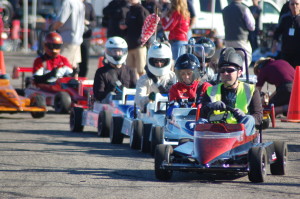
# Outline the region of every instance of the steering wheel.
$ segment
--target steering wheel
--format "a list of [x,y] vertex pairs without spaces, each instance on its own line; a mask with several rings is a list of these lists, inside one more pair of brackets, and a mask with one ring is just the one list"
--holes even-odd
[[208,123],[227,123],[226,119],[227,119],[230,112],[233,113],[234,110],[235,109],[229,106],[226,106],[226,110],[224,110],[224,113],[216,115],[215,116],[214,111],[215,110],[211,109],[210,110],[208,113],[207,117]]

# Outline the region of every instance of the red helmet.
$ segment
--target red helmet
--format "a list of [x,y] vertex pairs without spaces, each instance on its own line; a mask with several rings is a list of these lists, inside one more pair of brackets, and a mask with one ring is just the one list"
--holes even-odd
[[45,50],[46,54],[52,57],[53,57],[57,56],[60,52],[61,47],[63,43],[62,37],[58,33],[54,32],[51,32],[46,35],[44,40]]

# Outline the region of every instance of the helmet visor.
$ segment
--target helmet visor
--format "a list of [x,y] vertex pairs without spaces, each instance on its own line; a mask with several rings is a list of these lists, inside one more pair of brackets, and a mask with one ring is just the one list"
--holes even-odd
[[47,48],[51,49],[49,50],[57,49],[61,49],[62,45],[63,44],[46,43]]
[[108,55],[115,58],[115,59],[117,58],[121,59],[124,55],[126,55],[128,51],[127,48],[107,48],[106,51],[107,55]]
[[162,67],[166,66],[170,63],[170,59],[168,58],[151,58],[150,57],[149,62],[151,65],[151,66],[158,67]]

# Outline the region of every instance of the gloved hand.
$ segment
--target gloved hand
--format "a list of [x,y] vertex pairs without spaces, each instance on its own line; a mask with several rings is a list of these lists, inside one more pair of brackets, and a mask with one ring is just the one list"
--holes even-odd
[[226,105],[225,103],[221,101],[216,101],[218,102],[212,102],[207,104],[207,107],[211,109],[212,110],[218,110],[222,111],[226,110]]
[[151,92],[148,97],[150,101],[155,101],[155,92]]
[[237,108],[233,108],[235,109],[232,111],[234,117],[239,121],[246,115],[243,111]]
[[57,72],[58,68],[53,68],[49,74],[51,77],[56,77]]

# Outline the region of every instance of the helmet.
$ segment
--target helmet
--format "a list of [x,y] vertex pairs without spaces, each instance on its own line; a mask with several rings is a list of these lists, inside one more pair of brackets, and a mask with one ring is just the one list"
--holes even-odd
[[[165,75],[169,73],[171,69],[171,65],[172,53],[171,49],[167,44],[161,43],[156,43],[149,48],[147,56],[147,66],[150,72],[156,76],[161,76]],[[155,64],[155,63],[157,59],[159,59],[163,61],[164,65],[161,67],[157,67]]]
[[[213,41],[206,37],[200,37],[200,39],[195,43],[197,44],[201,44],[204,48],[205,63],[206,62],[210,62],[210,58],[215,54],[215,45]],[[202,62],[202,50],[200,49],[196,45],[194,54],[199,58],[200,62]]]
[[224,66],[229,66],[231,65],[236,67],[240,69],[242,69],[243,65],[243,59],[240,54],[238,54],[234,48],[230,47],[226,48],[225,49],[220,56],[218,66],[218,68],[220,68]]
[[128,46],[126,42],[123,38],[115,36],[116,37],[111,37],[106,41],[105,48],[105,56],[108,61],[109,62],[115,65],[120,65],[124,63],[125,63],[128,53]]
[[193,81],[194,81],[200,77],[199,71],[200,65],[198,58],[194,55],[189,53],[187,53],[178,57],[175,64],[174,69],[175,67],[175,73],[179,82],[182,82],[182,79],[180,73],[179,75],[180,70],[189,69],[193,70]]
[[47,34],[44,39],[44,45],[46,54],[52,57],[54,57],[61,52],[60,51],[60,50],[63,43],[63,39],[62,39],[61,35],[55,32],[51,32]]

